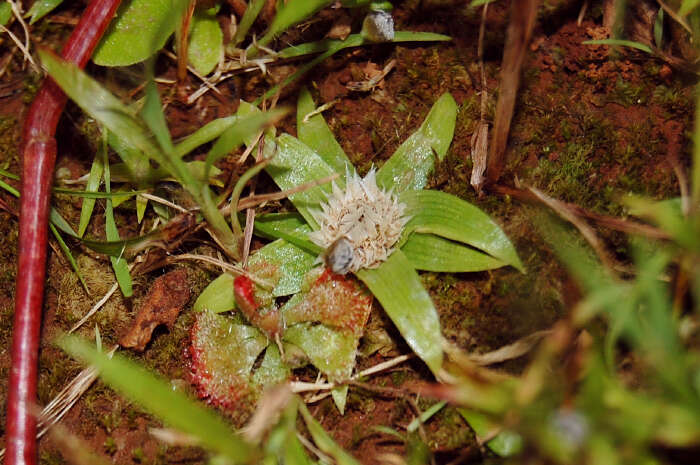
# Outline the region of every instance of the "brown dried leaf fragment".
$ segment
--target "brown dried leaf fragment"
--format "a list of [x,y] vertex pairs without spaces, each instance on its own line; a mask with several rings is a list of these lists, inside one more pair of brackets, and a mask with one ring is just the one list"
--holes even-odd
[[178,268],[157,279],[148,293],[127,333],[120,339],[120,346],[127,348],[133,348],[138,351],[143,351],[150,340],[154,329],[164,323],[169,329],[175,321],[182,308],[189,301],[190,293],[186,269]]

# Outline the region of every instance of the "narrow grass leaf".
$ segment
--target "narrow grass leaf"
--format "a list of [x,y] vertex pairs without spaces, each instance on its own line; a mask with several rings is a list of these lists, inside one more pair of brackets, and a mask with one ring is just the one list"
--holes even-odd
[[[110,259],[120,288],[124,297],[129,297],[133,294],[132,283],[127,262],[122,256],[115,257],[111,255]],[[108,241],[118,241],[120,239],[113,213],[112,199],[107,199],[105,211],[105,228],[106,236]],[[105,189],[106,193],[111,191],[110,180],[109,162],[107,156],[106,143],[101,146],[100,153],[97,155],[103,158]]]
[[53,224],[49,224],[50,229],[67,259],[69,263],[73,269],[82,285],[88,295],[90,295],[90,292],[85,281],[76,261],[75,260],[68,246],[59,232]]
[[416,270],[439,272],[472,272],[488,270],[507,266],[504,262],[482,252],[459,243],[432,234],[414,233],[408,237],[401,249]]
[[[359,34],[354,34],[347,37],[344,41],[336,40],[327,40],[294,46],[289,47],[278,53],[277,58],[289,58],[304,55],[311,53],[322,53],[298,68],[296,72],[289,76],[281,83],[276,85],[255,101],[255,104],[259,104],[262,100],[270,98],[276,94],[280,89],[285,87],[298,79],[304,75],[314,67],[337,52],[346,48],[360,46],[364,44],[364,38]],[[396,43],[401,42],[424,41],[440,41],[451,40],[450,37],[438,34],[406,31],[397,31],[392,42]]]
[[[63,0],[36,0],[32,5],[26,15],[30,17],[30,25],[42,18],[49,13],[63,2]],[[8,1],[5,3],[9,5]]]
[[68,336],[60,339],[59,346],[69,354],[99,369],[101,378],[109,385],[160,418],[167,424],[181,431],[196,437],[201,445],[208,449],[226,456],[236,463],[251,461],[255,453],[251,446],[230,430],[226,423],[210,410],[193,401],[180,392],[173,389],[169,382],[156,376],[145,369],[117,354],[110,359],[106,354],[99,352],[78,337]]
[[[355,47],[363,45],[364,41],[361,34],[351,34],[345,40],[329,39],[290,46],[278,52],[278,58],[291,58],[316,53],[321,53],[330,50],[338,51],[350,47]],[[396,43],[406,42],[443,41],[448,41],[452,39],[449,36],[433,33],[406,31],[396,31],[394,38],[391,42]]]
[[237,120],[237,115],[219,118],[211,121],[177,143],[174,148],[175,155],[181,158],[196,148],[217,138],[227,129],[231,127]]
[[320,450],[329,455],[334,459],[338,465],[360,465],[360,463],[350,455],[332,439],[319,423],[312,416],[303,402],[299,402],[299,410],[310,433],[316,445]]
[[125,191],[119,190],[107,193],[108,192],[90,191],[85,190],[85,191],[61,188],[53,188],[52,191],[55,194],[60,194],[78,197],[90,200],[101,199],[112,199],[115,204],[117,200],[121,200],[122,197],[127,199],[139,194],[148,192],[147,190]]
[[250,28],[259,14],[266,1],[267,0],[250,0],[248,4],[243,16],[240,21],[233,41],[234,45],[240,44],[245,38]]
[[442,347],[443,341],[438,314],[427,292],[424,288],[417,273],[401,250],[396,250],[381,266],[375,269],[363,269],[357,272],[358,278],[363,281],[381,304],[408,344],[436,375],[441,370],[443,355]]
[[63,60],[51,52],[44,50],[39,50],[39,55],[43,64],[51,76],[68,96],[80,106],[83,110],[113,133],[118,138],[122,138],[125,144],[142,152],[160,164],[167,166],[164,158],[152,140],[152,137],[145,125],[132,110],[76,66]]
[[407,432],[412,433],[416,431],[421,424],[426,422],[433,416],[443,408],[444,408],[447,403],[446,401],[441,401],[434,404],[422,413],[419,417],[414,419],[407,427]]
[[464,243],[481,250],[506,263],[513,266],[519,270],[524,271],[523,266],[513,246],[501,229],[491,218],[478,208],[455,196],[439,191],[422,190],[418,191],[406,191],[400,195],[400,199],[406,206],[405,214],[411,218],[404,228],[404,241],[411,232],[432,233],[452,240]]
[[650,54],[654,53],[651,47],[646,44],[634,41],[629,40],[617,39],[601,39],[597,40],[588,40],[581,43],[587,45],[598,45],[621,46],[628,47],[637,49],[645,52]]
[[397,193],[409,190],[421,189],[426,186],[429,174],[434,170],[436,160],[441,161],[445,156],[452,140],[456,123],[457,105],[450,93],[445,93],[434,104],[420,128],[401,145],[392,156],[377,172],[377,184],[384,189],[393,189]]
[[154,79],[149,79],[146,85],[145,94],[145,99],[144,104],[141,110],[141,117],[155,137],[160,147],[161,152],[165,154],[174,154],[174,149],[163,111],[160,97]]
[[284,109],[277,109],[266,112],[253,113],[244,117],[238,116],[236,122],[226,129],[217,140],[207,155],[206,160],[206,168],[205,172],[217,161],[221,159],[243,144],[251,134],[257,133],[261,128],[278,120],[288,111]]
[[[314,151],[297,139],[287,134],[282,134],[276,139],[275,143],[269,142],[265,144],[265,151],[268,156],[276,155],[266,168],[267,172],[282,190],[290,189],[303,184],[332,175],[335,171]],[[325,201],[327,193],[331,191],[331,186],[327,183],[292,195],[289,198],[306,221],[313,227],[317,227],[316,222],[310,212],[312,208],[319,208],[320,201]]]
[[[102,178],[103,169],[101,157],[96,156],[93,161],[86,186],[86,193],[93,192],[97,192]],[[88,225],[94,208],[95,200],[94,198],[84,198],[82,203],[79,223],[78,236],[82,238]]]
[[216,15],[219,9],[218,7],[206,9],[197,8],[193,16],[189,37],[189,42],[187,56],[189,63],[202,75],[207,75],[216,67],[223,52],[223,34]]
[[[486,444],[488,448],[501,457],[508,457],[519,453],[523,447],[523,438],[518,434],[509,430],[505,430],[496,435],[493,439],[489,440]],[[479,437],[483,437],[489,434],[497,426],[492,422],[483,414],[474,410],[463,408],[457,408],[458,411],[477,435]]]
[[262,45],[267,45],[276,37],[290,27],[302,21],[332,2],[332,0],[289,0],[288,2],[279,4],[277,12],[270,26],[259,42]]
[[317,110],[310,93],[306,87],[303,87],[299,95],[297,106],[297,133],[299,140],[308,146],[318,154],[334,171],[343,175],[348,171],[354,172],[354,167],[338,142],[321,114],[317,114],[311,117],[306,121],[303,119],[310,113]]

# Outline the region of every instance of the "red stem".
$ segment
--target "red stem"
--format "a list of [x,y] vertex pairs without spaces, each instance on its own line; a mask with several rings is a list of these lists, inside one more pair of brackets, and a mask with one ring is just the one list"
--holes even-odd
[[[55,130],[67,98],[53,80],[47,79],[31,105],[24,125],[23,144],[22,192],[20,206],[19,263],[16,295],[12,349],[12,366],[8,388],[5,465],[32,465],[36,463],[36,420],[31,410],[36,400],[37,368],[47,249],[48,217],[56,153]],[[116,11],[121,0],[92,0],[63,49],[62,56],[67,60],[84,67]]]

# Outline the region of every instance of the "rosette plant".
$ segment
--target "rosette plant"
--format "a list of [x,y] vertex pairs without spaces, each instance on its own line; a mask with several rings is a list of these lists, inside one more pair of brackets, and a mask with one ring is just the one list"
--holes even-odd
[[[255,221],[255,233],[274,240],[251,255],[248,271],[269,285],[254,284],[248,277],[222,274],[207,287],[195,302],[195,309],[202,310],[193,333],[191,352],[193,381],[199,386],[201,395],[215,404],[234,407],[260,390],[255,387],[287,378],[291,368],[309,361],[336,386],[331,393],[342,412],[348,388],[341,383],[352,375],[358,343],[369,314],[373,294],[411,348],[439,379],[443,361],[443,342],[437,310],[420,280],[418,270],[442,272],[475,272],[509,265],[524,270],[514,248],[499,226],[478,208],[453,195],[425,188],[432,169],[446,156],[455,128],[457,106],[451,95],[445,94],[436,101],[420,128],[406,140],[381,167],[360,178],[320,113],[310,117],[316,108],[308,91],[302,90],[297,107],[298,137],[268,134],[264,143],[267,172],[283,191],[336,174],[337,180],[289,196],[297,212],[259,215]],[[243,103],[240,111],[257,112],[253,106]],[[280,307],[276,302],[277,297],[292,296]],[[233,311],[233,318],[214,314]],[[253,367],[263,352],[261,365]],[[345,250],[337,252],[339,240]]]

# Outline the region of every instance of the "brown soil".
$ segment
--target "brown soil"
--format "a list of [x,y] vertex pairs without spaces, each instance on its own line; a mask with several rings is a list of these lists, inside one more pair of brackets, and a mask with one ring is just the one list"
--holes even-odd
[[[480,79],[475,55],[480,12],[454,1],[395,2],[395,17],[400,29],[443,33],[454,37],[449,43],[379,45],[343,52],[323,64],[304,80],[318,104],[339,100],[323,114],[346,152],[362,173],[383,163],[422,122],[433,102],[444,92],[451,92],[459,106],[456,134],[446,158],[431,179],[431,186],[473,202],[495,218],[513,241],[527,269],[527,275],[510,268],[490,272],[453,274],[423,273],[421,278],[437,305],[445,337],[468,351],[489,351],[552,324],[564,315],[578,293],[538,234],[536,208],[495,193],[478,199],[469,184],[471,135],[479,119]],[[599,213],[622,215],[619,197],[629,192],[661,199],[679,194],[670,161],[675,156],[685,168],[689,165],[687,134],[692,116],[692,99],[689,78],[644,54],[609,54],[606,47],[581,45],[601,32],[601,10],[595,1],[580,26],[575,23],[578,10],[566,6],[542,13],[526,62],[508,149],[509,163],[503,182],[512,185],[514,179]],[[64,418],[63,425],[86,441],[90,448],[119,464],[206,463],[205,455],[197,448],[167,447],[150,436],[147,429],[160,423],[97,382]],[[61,253],[52,252],[49,266],[41,357],[39,400],[44,405],[82,368],[51,344],[54,338],[69,328],[115,281],[107,260],[71,244],[93,292],[87,297]],[[352,387],[344,417],[327,398],[310,408],[312,413],[341,445],[366,464],[380,463],[379,454],[406,452],[403,443],[372,428],[381,425],[401,431],[414,416],[406,399]],[[250,101],[292,68],[274,68],[270,77],[246,74],[220,86],[221,95],[210,92],[191,107],[184,105],[173,87],[161,87],[173,138],[184,136],[214,118],[232,114],[240,97]],[[5,403],[14,290],[17,235],[17,202],[4,191],[0,191],[0,400]],[[15,60],[0,81],[0,167],[18,173],[20,123],[38,83]],[[186,377],[182,356],[193,315],[188,305],[169,330],[157,329],[143,355],[130,354],[142,363],[181,384]],[[94,126],[71,104],[60,126],[58,170],[68,169],[72,178],[87,173],[94,153]],[[154,280],[165,271],[159,270],[135,278],[135,298],[115,297],[80,333],[91,339],[98,323],[105,348],[112,346],[124,332]],[[474,435],[453,408],[444,409],[424,426],[429,447],[446,463],[474,444]],[[485,49],[490,116],[495,106],[507,11],[496,3],[489,13]],[[368,381],[373,386],[396,389],[431,379],[425,367],[414,361]],[[373,92],[350,92],[346,82],[361,80],[369,62],[381,68],[394,57],[398,65]],[[125,97],[139,82],[93,66],[88,70]],[[197,296],[217,271],[188,265],[191,296]],[[408,352],[393,328],[388,329],[397,346],[358,361],[360,369],[380,362],[393,353]],[[65,37],[67,25],[48,22],[32,31],[55,48],[57,37]],[[625,236],[601,229],[600,234],[620,261],[627,260]],[[41,464],[65,463],[58,448],[47,439],[40,441]],[[76,224],[81,200],[60,196],[54,200],[65,216]],[[133,210],[119,209],[118,222],[123,236],[137,233]],[[99,201],[89,234],[103,238],[102,207]],[[283,92],[279,104],[295,105],[296,85]],[[501,368],[515,374],[523,369],[526,359],[503,364]],[[286,118],[277,129],[295,134],[293,117]],[[163,60],[160,73],[174,77],[174,63]],[[183,250],[209,246],[194,242],[183,245]],[[76,11],[60,10],[59,17],[75,17]],[[232,162],[227,159],[219,167],[230,172]],[[263,178],[261,188],[270,187]]]

